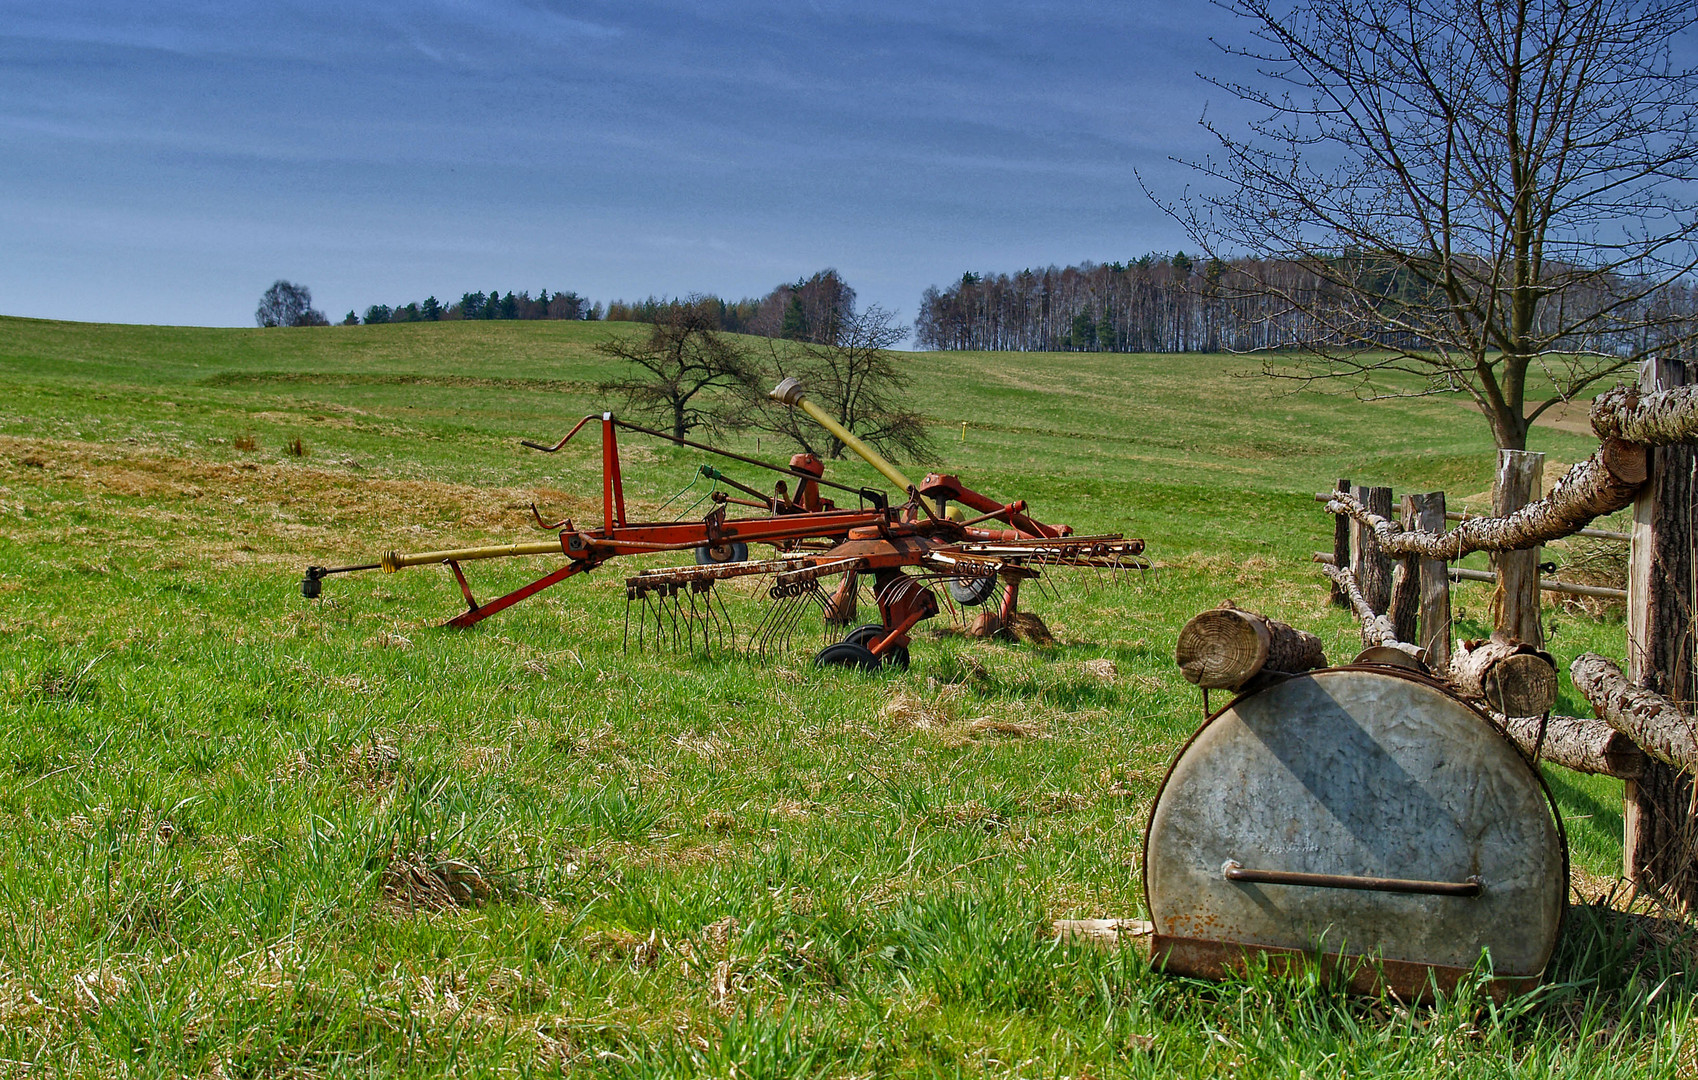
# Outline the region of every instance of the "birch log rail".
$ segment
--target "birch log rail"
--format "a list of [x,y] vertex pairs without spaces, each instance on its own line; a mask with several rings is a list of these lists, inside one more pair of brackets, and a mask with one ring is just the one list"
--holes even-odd
[[1349,600],[1353,611],[1360,622],[1362,639],[1365,646],[1372,648],[1378,646],[1398,649],[1418,659],[1422,658],[1422,651],[1416,646],[1398,639],[1395,628],[1387,617],[1375,612],[1364,596],[1360,587],[1350,570],[1323,563],[1321,568],[1327,577],[1339,586]]
[[1374,533],[1384,554],[1395,557],[1414,555],[1451,561],[1477,551],[1508,551],[1532,548],[1572,534],[1595,518],[1629,506],[1648,476],[1644,446],[1609,438],[1590,458],[1576,464],[1558,481],[1549,495],[1501,518],[1468,518],[1446,534],[1406,531],[1386,517],[1372,513],[1364,503],[1350,494],[1338,493],[1325,506],[1330,513],[1347,515]]
[[1616,663],[1598,654],[1584,653],[1575,659],[1569,669],[1573,683],[1605,723],[1629,738],[1653,758],[1687,772],[1698,771],[1698,722],[1684,713],[1678,705],[1662,695],[1633,686]]
[[1590,416],[1593,429],[1600,439],[1615,439],[1647,445],[1668,445],[1698,441],[1698,385],[1679,385],[1650,392],[1635,387],[1618,388],[1604,392],[1595,399]]
[[1294,674],[1328,665],[1319,637],[1252,611],[1241,609],[1229,602],[1195,616],[1181,629],[1176,646],[1176,660],[1186,680],[1202,688],[1237,690],[1263,671]]

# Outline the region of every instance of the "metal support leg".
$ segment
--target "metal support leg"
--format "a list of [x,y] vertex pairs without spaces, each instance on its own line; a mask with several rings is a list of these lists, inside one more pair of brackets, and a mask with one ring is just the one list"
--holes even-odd
[[[443,625],[461,628],[468,627],[569,577],[592,568],[593,564],[582,562],[573,562],[506,595],[480,606],[474,603],[470,610],[446,621]],[[471,599],[469,590],[465,590],[464,578],[460,577],[461,583],[470,603]],[[456,574],[459,578],[459,568],[450,563]]]

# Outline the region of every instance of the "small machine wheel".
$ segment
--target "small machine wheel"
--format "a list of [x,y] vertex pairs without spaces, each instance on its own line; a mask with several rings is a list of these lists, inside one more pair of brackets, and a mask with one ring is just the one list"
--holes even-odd
[[695,550],[696,565],[712,565],[748,561],[748,545],[741,541],[734,541],[716,546],[700,545]]
[[880,624],[866,624],[857,627],[850,631],[843,639],[844,643],[859,645],[868,649],[872,643],[884,635],[886,629]]
[[865,671],[876,671],[880,665],[880,660],[863,645],[846,642],[829,645],[817,654],[816,665],[822,667],[844,667],[859,668]]
[[[855,628],[844,638],[844,644],[854,644],[870,650],[870,645],[888,632],[881,624],[867,624]],[[910,666],[910,656],[908,646],[902,645],[889,650],[880,657],[885,663],[904,670]]]
[[997,585],[996,575],[985,575],[977,577],[954,577],[949,579],[947,585],[949,593],[955,602],[968,607],[982,605],[994,595]]

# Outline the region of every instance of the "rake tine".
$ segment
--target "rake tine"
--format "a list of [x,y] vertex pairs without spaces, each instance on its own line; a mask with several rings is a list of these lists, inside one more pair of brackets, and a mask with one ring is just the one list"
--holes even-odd
[[698,607],[696,593],[693,587],[686,590],[689,607],[688,624],[690,631],[690,650],[694,652],[694,635],[699,626],[703,636],[702,649],[705,654],[707,650],[707,632],[704,619]]
[[[728,619],[724,618],[725,614],[723,599],[718,597],[718,589],[710,588],[707,592],[705,598],[705,604],[707,612],[711,620],[718,648],[723,652],[726,648],[725,639]],[[735,649],[735,639],[733,635],[731,648]],[[716,609],[715,600],[719,601]]]

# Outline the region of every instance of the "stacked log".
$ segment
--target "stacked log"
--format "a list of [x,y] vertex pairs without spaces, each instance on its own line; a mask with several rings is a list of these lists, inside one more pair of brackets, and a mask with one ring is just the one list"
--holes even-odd
[[1484,701],[1493,712],[1512,717],[1540,717],[1551,709],[1557,698],[1557,680],[1554,662],[1550,655],[1524,643],[1494,635],[1486,640],[1461,642],[1451,662],[1449,680],[1460,696]]
[[1240,609],[1228,601],[1218,607],[1195,616],[1180,631],[1175,657],[1186,680],[1202,688],[1238,690],[1262,672],[1292,674],[1328,665],[1319,637],[1251,611]]

